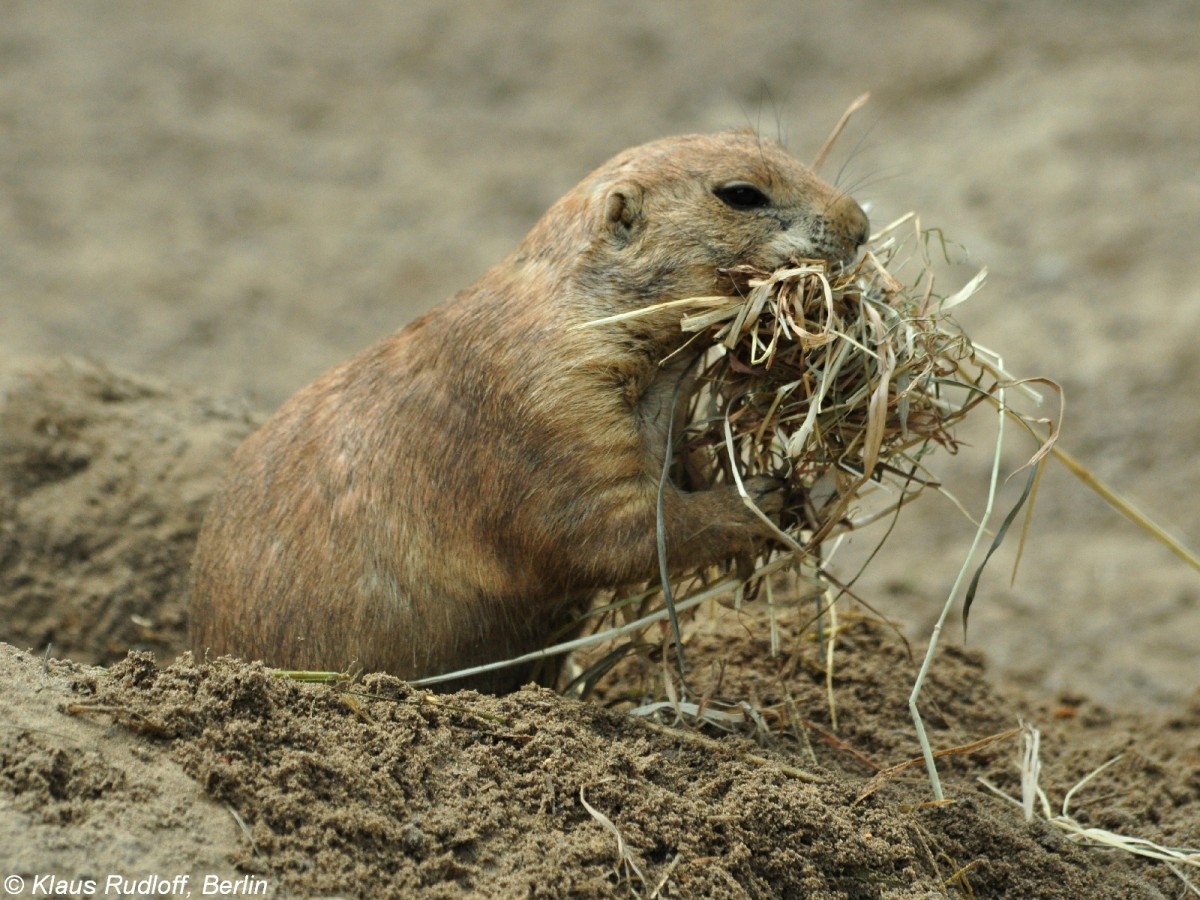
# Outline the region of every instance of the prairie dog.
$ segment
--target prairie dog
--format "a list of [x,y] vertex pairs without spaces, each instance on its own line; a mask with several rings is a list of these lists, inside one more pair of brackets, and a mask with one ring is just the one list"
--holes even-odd
[[[849,262],[868,237],[868,219],[854,200],[820,180],[779,145],[747,131],[667,138],[627,150],[600,167],[553,205],[510,255],[457,296],[323,375],[294,396],[238,449],[204,523],[193,565],[190,614],[193,649],[295,668],[339,669],[355,664],[413,679],[527,653],[577,616],[598,589],[644,581],[657,573],[656,507],[673,391],[683,371],[681,361],[660,365],[683,342],[678,313],[671,311],[588,328],[574,326],[659,302],[731,291],[717,270],[746,263],[771,271],[793,257]],[[710,564],[748,549],[765,528],[730,487],[688,492],[669,486],[663,503],[668,564],[674,571]],[[459,685],[500,692],[518,687],[528,672],[509,669]],[[756,484],[768,509],[770,485]]]

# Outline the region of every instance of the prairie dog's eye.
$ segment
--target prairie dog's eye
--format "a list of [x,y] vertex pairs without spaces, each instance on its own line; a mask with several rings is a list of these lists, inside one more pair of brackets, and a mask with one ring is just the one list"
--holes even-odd
[[752,184],[745,182],[732,182],[713,189],[713,194],[728,206],[735,210],[744,211],[763,208],[770,206],[771,202],[768,196]]

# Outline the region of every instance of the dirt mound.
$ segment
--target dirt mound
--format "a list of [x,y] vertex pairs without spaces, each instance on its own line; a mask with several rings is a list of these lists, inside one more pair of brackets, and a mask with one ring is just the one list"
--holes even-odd
[[[723,642],[726,694],[755,693],[771,734],[708,736],[689,728],[660,725],[532,687],[502,699],[467,693],[430,697],[382,674],[342,688],[298,684],[255,665],[222,659],[197,666],[188,656],[161,670],[147,654],[135,654],[105,672],[53,665],[61,710],[44,709],[44,726],[92,733],[87,750],[27,730],[5,735],[0,754],[0,801],[67,833],[94,826],[97,805],[106,812],[110,835],[179,825],[161,814],[162,793],[147,786],[125,748],[133,742],[162,768],[176,764],[245,825],[244,836],[229,824],[203,858],[217,865],[226,853],[242,875],[265,880],[277,896],[443,897],[651,895],[685,897],[1160,897],[1179,891],[1169,872],[1131,857],[1078,848],[1043,821],[1025,824],[1020,809],[981,787],[980,775],[1015,793],[1017,744],[1009,739],[941,763],[950,804],[929,804],[929,785],[919,767],[894,776],[863,798],[871,774],[916,752],[903,702],[912,665],[894,635],[876,623],[859,622],[839,635],[835,686],[842,728],[831,732],[818,644],[799,640],[791,659],[773,660],[746,630]],[[1044,741],[1043,785],[1054,798],[1118,750],[1132,751],[1075,800],[1084,824],[1119,826],[1162,841],[1194,840],[1200,797],[1194,749],[1200,710],[1156,726],[1168,740],[1137,738],[1131,724],[1080,715],[1055,725],[1044,710],[1025,710],[1053,723]],[[933,741],[943,747],[992,734],[1013,725],[1019,706],[987,686],[979,659],[952,651],[939,660],[928,693]],[[31,683],[40,661],[7,650],[6,667]],[[1186,732],[1193,739],[1182,753],[1177,739]]]
[[26,363],[0,371],[0,623],[0,638],[16,646],[43,650],[50,644],[54,654],[88,663],[107,663],[122,658],[130,648],[153,649],[172,657],[182,646],[186,626],[183,583],[203,513],[226,459],[252,426],[243,405],[201,398],[143,377],[120,373],[86,360],[65,358]]
[[[208,874],[232,881],[238,874],[226,857],[236,848],[241,832],[227,810],[205,797],[201,788],[170,757],[169,749],[139,736],[61,711],[66,705],[94,700],[93,685],[101,671],[70,662],[46,661],[0,643],[0,876],[24,878],[29,890],[16,896],[36,896],[34,878],[55,879],[40,895],[82,896],[84,880],[99,881],[102,892],[107,874],[190,873],[201,879]],[[77,890],[57,890],[59,882],[76,882]]]

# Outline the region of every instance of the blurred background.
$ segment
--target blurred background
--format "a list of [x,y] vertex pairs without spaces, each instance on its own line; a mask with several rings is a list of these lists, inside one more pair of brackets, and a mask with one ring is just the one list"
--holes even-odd
[[[1200,6],[1193,2],[1122,3],[946,2],[728,3],[388,2],[222,2],[158,5],[112,0],[4,2],[0,6],[0,359],[73,353],[213,394],[240,396],[266,412],[323,370],[468,284],[511,249],[549,204],[616,151],[666,134],[751,126],[811,160],[849,102],[867,90],[873,99],[853,120],[822,171],[866,205],[878,225],[913,209],[970,253],[944,273],[947,291],[988,265],[988,287],[955,315],[975,341],[1001,352],[1014,373],[1053,377],[1067,389],[1063,445],[1193,547],[1200,545],[1200,352]],[[1178,702],[1195,693],[1200,679],[1200,577],[1112,511],[1055,463],[1047,471],[1019,578],[1008,584],[1015,539],[993,561],[972,614],[969,645],[986,651],[1000,677],[1067,700],[1078,692],[1127,708]],[[931,495],[908,509],[857,590],[919,641],[927,636],[971,539],[972,527],[948,502]],[[979,511],[990,463],[990,416],[956,458],[935,462],[957,496]],[[861,533],[845,549],[844,572],[874,546],[879,534]],[[1010,467],[1033,451],[1011,440]]]

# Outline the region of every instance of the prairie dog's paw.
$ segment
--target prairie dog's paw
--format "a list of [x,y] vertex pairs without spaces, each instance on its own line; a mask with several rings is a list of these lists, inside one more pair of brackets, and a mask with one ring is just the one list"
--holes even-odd
[[786,490],[786,483],[783,479],[765,475],[759,475],[744,480],[743,484],[750,498],[762,512],[773,519],[777,517],[783,508]]

